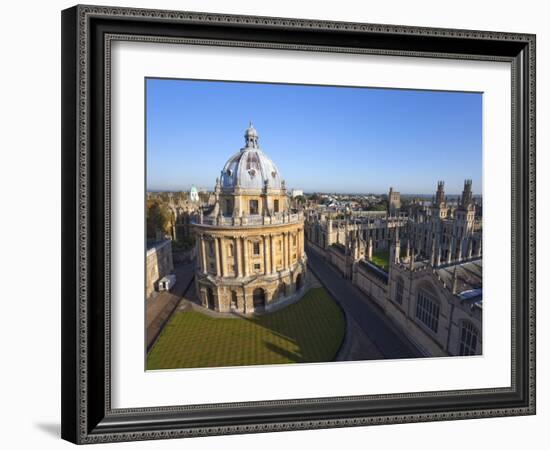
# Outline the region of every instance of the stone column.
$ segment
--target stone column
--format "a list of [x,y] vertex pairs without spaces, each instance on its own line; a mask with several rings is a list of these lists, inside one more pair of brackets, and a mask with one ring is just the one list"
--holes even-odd
[[292,247],[293,237],[291,233],[292,232],[288,232],[288,238],[287,236],[288,242],[288,263],[289,267],[291,265],[292,257]]
[[243,250],[244,270],[244,275],[246,278],[249,274],[249,268],[248,249],[248,242],[246,237],[243,237]]
[[206,256],[206,251],[205,246],[204,235],[200,235],[199,240],[200,238],[200,248],[201,258],[202,270],[203,274],[207,274],[208,270]]
[[287,251],[288,244],[287,239],[287,233],[285,232],[284,231],[282,235],[283,243],[283,265],[285,269],[288,268]]
[[287,232],[287,244],[288,242],[287,249],[287,263],[289,267],[291,264],[292,245],[292,239],[291,232]]
[[241,245],[241,241],[240,237],[236,236],[234,237],[235,243],[235,247],[236,269],[236,273],[237,277],[241,278],[242,276],[242,260]]
[[216,276],[221,276],[220,258],[219,243],[219,238],[215,237],[214,240],[215,259],[216,261]]
[[275,255],[274,246],[274,242],[273,235],[271,234],[269,235],[270,247],[270,255],[271,273],[273,274],[275,273],[276,267]]
[[262,236],[263,242],[264,264],[264,273],[266,276],[269,272],[268,271],[268,251],[267,238],[264,234],[264,236]]
[[223,237],[218,239],[219,240],[220,250],[220,260],[221,276],[225,276],[226,272],[225,265],[227,261],[226,262],[225,246],[224,239]]

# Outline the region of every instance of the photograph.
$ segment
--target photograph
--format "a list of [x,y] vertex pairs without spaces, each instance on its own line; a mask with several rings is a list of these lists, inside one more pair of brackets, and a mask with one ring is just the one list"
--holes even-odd
[[[383,446],[398,435],[397,444],[461,448],[465,440],[447,438],[460,435],[485,444],[499,435],[500,447],[521,448],[527,435],[536,437],[544,420],[538,415],[536,300],[536,178],[538,50],[547,30],[541,14],[523,14],[516,8],[495,16],[494,7],[475,4],[444,12],[434,1],[426,10],[402,1],[401,8],[374,4],[366,8],[290,2],[249,8],[208,0],[209,6],[168,3],[157,5],[63,5],[55,35],[60,51],[61,83],[50,80],[61,114],[42,114],[37,133],[16,132],[17,143],[60,130],[61,166],[55,173],[42,164],[7,165],[34,169],[53,181],[60,172],[61,210],[57,222],[61,247],[60,282],[61,308],[37,301],[41,313],[30,315],[54,330],[62,353],[56,360],[47,351],[21,352],[32,376],[45,358],[57,365],[50,372],[61,395],[61,438],[79,444],[143,441],[206,437],[220,442],[278,447],[287,435],[290,448],[324,443],[327,448],[366,439]],[[11,239],[9,257],[36,255],[21,250],[20,239]],[[21,299],[21,274],[16,273],[8,299]],[[36,198],[34,176],[11,185],[29,188]],[[50,210],[50,201],[32,204]],[[36,333],[26,333],[36,348]],[[20,70],[21,86],[30,85]],[[16,326],[8,335],[22,336]],[[407,423],[406,437],[398,432]]]
[[145,112],[145,237],[134,245],[144,246],[145,370],[157,370],[450,357],[479,357],[483,355],[483,92],[474,92],[209,80],[147,77],[144,81]]

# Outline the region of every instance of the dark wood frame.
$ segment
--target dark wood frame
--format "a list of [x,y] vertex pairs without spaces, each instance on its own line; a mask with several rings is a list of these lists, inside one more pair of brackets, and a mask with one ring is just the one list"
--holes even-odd
[[[62,12],[62,437],[76,443],[86,443],[319,428],[533,414],[535,410],[535,35],[289,19],[89,6],[76,6]],[[504,388],[307,399],[224,404],[124,409],[112,409],[110,399],[110,107],[110,42],[117,39],[162,42],[190,42],[200,45],[221,45],[331,52],[363,53],[423,57],[509,61],[512,65],[512,343],[512,386]]]

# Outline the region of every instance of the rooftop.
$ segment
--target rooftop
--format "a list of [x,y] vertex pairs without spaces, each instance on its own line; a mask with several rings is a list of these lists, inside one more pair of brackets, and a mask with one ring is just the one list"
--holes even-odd
[[447,286],[452,286],[455,267],[457,271],[457,295],[462,301],[470,303],[480,304],[482,300],[482,258],[462,263],[451,264],[447,266],[436,269],[436,272],[440,279]]

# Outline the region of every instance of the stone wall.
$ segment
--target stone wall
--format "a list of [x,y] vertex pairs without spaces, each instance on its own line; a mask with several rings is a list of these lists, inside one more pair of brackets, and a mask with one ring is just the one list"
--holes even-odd
[[146,255],[146,298],[149,298],[155,290],[157,286],[157,282],[166,275],[173,272],[173,262],[171,240],[167,240],[155,244],[148,248]]
[[[482,352],[482,311],[480,307],[464,302],[452,292],[451,287],[442,283],[430,266],[424,266],[413,270],[402,264],[392,264],[388,273],[378,271],[362,260],[351,262],[338,245],[332,245],[325,250],[313,243],[310,248],[334,266],[344,275],[352,268],[352,282],[372,301],[378,305],[410,341],[414,343],[421,352],[428,356],[437,356],[458,355],[460,351],[461,337],[464,327],[472,326],[477,330],[478,354]],[[439,309],[437,331],[430,329],[416,315],[420,292],[427,294],[437,303]]]

